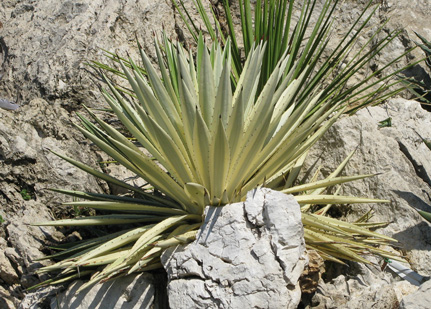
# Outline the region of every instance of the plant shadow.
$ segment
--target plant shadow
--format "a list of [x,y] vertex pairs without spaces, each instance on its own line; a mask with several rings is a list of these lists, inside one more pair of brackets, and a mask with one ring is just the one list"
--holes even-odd
[[[431,250],[431,224],[424,220],[418,222],[418,224],[413,225],[406,229],[391,236],[398,240],[402,244],[402,248],[406,250]],[[408,203],[408,205],[415,209],[430,212],[431,210],[431,206],[419,197],[413,193],[404,191],[394,190],[392,191]],[[421,216],[418,214],[419,218]]]
[[[203,223],[200,229],[199,235],[197,237],[196,241],[200,243],[206,243],[219,217],[222,210],[222,207],[218,207],[212,206],[210,207],[209,207]],[[204,237],[206,239],[201,239]]]

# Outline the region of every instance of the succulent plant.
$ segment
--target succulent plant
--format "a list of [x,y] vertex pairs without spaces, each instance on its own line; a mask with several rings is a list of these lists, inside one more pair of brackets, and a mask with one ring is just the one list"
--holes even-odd
[[[416,100],[420,101],[423,104],[427,105],[431,104],[431,77],[428,73],[424,78],[420,79],[413,77],[407,77],[405,76],[401,78],[406,85],[408,90],[414,95]],[[431,43],[426,38],[415,32],[416,36],[420,39],[421,43],[416,42],[416,45],[421,48],[425,55],[425,60],[424,58],[425,63],[429,70],[431,70]]]
[[[337,69],[353,42],[347,38],[323,65],[319,61],[329,39],[330,21],[322,18],[311,33],[318,32],[309,44],[303,44],[303,37],[294,39],[275,61],[275,66],[267,77],[262,80],[270,47],[267,41],[254,42],[248,49],[246,59],[240,70],[231,68],[235,63],[232,52],[235,48],[228,37],[221,45],[216,39],[209,48],[198,34],[196,55],[164,37],[161,44],[156,41],[157,67],[153,66],[144,50],[140,47],[142,67],[132,60],[110,55],[120,68],[93,63],[99,67],[124,78],[129,83],[128,88],[115,85],[104,75],[107,88],[103,90],[103,96],[125,129],[119,130],[101,119],[91,110],[87,110],[93,122],[81,115],[80,131],[111,158],[149,183],[144,187],[133,186],[78,161],[59,154],[64,159],[87,172],[108,182],[129,190],[131,195],[122,196],[56,189],[56,191],[87,201],[75,201],[65,204],[75,207],[85,207],[101,210],[103,214],[41,223],[37,225],[65,226],[126,224],[127,228],[111,234],[63,246],[60,252],[47,258],[61,259],[56,264],[41,268],[38,273],[60,271],[59,277],[42,284],[55,284],[85,275],[91,275],[89,282],[81,288],[119,276],[161,267],[159,258],[164,248],[193,240],[203,220],[202,216],[206,205],[220,206],[244,200],[247,192],[259,186],[264,186],[294,195],[301,207],[307,247],[317,250],[324,258],[340,262],[344,259],[368,263],[363,254],[376,254],[396,260],[395,256],[377,247],[395,240],[369,230],[379,224],[359,222],[349,223],[324,216],[331,204],[389,202],[384,200],[324,194],[326,189],[346,182],[365,178],[373,175],[339,176],[350,156],[325,180],[314,179],[306,184],[298,184],[297,178],[308,151],[345,110],[349,102],[359,99],[372,100],[377,92],[367,92],[361,88],[365,83],[346,90],[345,84],[352,75],[365,65],[373,53],[363,58],[358,55],[342,70]],[[304,16],[297,29],[308,28],[308,19]],[[315,2],[310,0],[303,11],[303,16]],[[394,38],[388,37],[377,49],[384,46]]]
[[[322,65],[312,67],[317,70],[307,82],[308,87],[303,90],[313,92],[316,88],[321,87],[322,76],[332,78],[324,80],[328,83],[323,91],[322,96],[333,101],[346,103],[346,113],[352,113],[365,106],[378,104],[405,89],[398,86],[401,80],[391,81],[394,76],[407,69],[410,65],[386,75],[382,73],[408,54],[410,50],[382,65],[373,73],[365,76],[357,83],[348,87],[347,81],[367,65],[393,40],[399,35],[400,29],[386,33],[383,25],[376,30],[369,39],[359,49],[356,45],[363,31],[379,7],[369,0],[353,24],[349,27],[334,49],[329,52],[326,48],[332,34],[331,27],[334,21],[333,14],[340,2],[339,0],[327,0],[323,1],[311,0],[296,1],[282,0],[256,0],[254,7],[249,0],[240,0],[236,3],[239,8],[239,18],[232,12],[229,0],[217,1],[223,7],[222,12],[212,4],[213,9],[208,13],[202,0],[192,0],[202,20],[205,30],[212,40],[224,44],[228,38],[231,41],[233,76],[237,76],[243,71],[244,61],[256,43],[262,41],[267,45],[263,59],[261,75],[257,93],[262,89],[280,60],[287,52],[290,58],[284,70],[297,77],[315,61],[323,61]],[[188,31],[197,43],[201,28],[186,7],[184,0],[171,0],[179,13]],[[302,3],[299,16],[295,17],[296,3]],[[235,31],[235,24],[240,24],[242,29],[239,33]],[[317,9],[321,2],[321,7]]]

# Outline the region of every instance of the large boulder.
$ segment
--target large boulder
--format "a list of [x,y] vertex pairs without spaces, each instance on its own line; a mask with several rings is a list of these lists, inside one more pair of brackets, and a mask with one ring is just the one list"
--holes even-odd
[[186,246],[169,249],[162,254],[162,262],[168,274],[168,295],[170,308],[297,308],[301,295],[298,280],[306,263],[305,246],[299,205],[292,196],[266,189],[257,189],[248,193],[246,201],[242,203],[236,203],[220,207],[207,207],[205,221],[198,234],[196,241]]

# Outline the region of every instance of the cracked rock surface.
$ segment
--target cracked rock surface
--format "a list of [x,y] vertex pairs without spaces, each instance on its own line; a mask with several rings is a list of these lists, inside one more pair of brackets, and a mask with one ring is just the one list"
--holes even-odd
[[[431,190],[427,175],[431,175],[430,157],[431,153],[417,133],[426,139],[431,139],[431,114],[423,109],[418,102],[401,99],[392,99],[386,104],[361,110],[351,117],[343,117],[330,129],[311,151],[306,165],[310,166],[317,162],[316,166],[322,165],[321,173],[326,176],[335,169],[352,150],[358,148],[343,172],[347,175],[380,173],[379,175],[359,181],[343,184],[340,194],[353,196],[370,197],[391,200],[386,204],[376,204],[348,205],[335,207],[333,211],[338,211],[347,221],[354,221],[372,208],[374,215],[371,222],[388,222],[387,226],[376,231],[398,239],[397,247],[400,254],[406,257],[411,269],[426,277],[431,276],[431,224],[420,216],[416,209],[431,212],[430,199]],[[342,269],[340,265],[338,275],[329,280],[321,280],[315,298],[317,308],[339,308],[349,304],[349,308],[371,307],[374,302],[376,308],[390,308],[389,304],[398,304],[402,297],[414,291],[415,287],[399,289],[401,279],[397,276],[381,277],[380,271],[375,274],[368,274],[366,280],[361,279],[351,268]],[[380,128],[378,123],[390,117],[393,125]],[[378,298],[385,291],[392,295],[391,297]],[[366,299],[365,294],[369,295],[369,302],[365,307]]]
[[298,280],[307,262],[300,209],[294,198],[285,194],[267,189],[257,189],[248,193],[246,201],[219,207],[206,207],[206,220],[198,234],[196,241],[188,245],[169,249],[162,255],[162,262],[168,273],[168,295],[170,308],[296,308],[299,303],[301,295]]
[[124,309],[151,308],[153,303],[155,292],[153,282],[153,276],[146,273],[142,273],[136,276],[128,276],[93,286],[84,290],[78,294],[75,292],[86,282],[82,281],[76,281],[68,287],[66,291],[51,299],[51,308],[74,309],[100,308],[101,309],[110,308],[115,309],[119,308]]
[[431,281],[426,281],[419,289],[419,290],[405,297],[401,303],[399,308],[402,309],[426,309],[430,307],[431,301]]
[[[69,197],[46,190],[51,187],[95,192],[109,192],[110,188],[51,153],[49,149],[68,156],[97,168],[102,160],[91,145],[71,123],[77,122],[75,111],[82,109],[82,104],[92,107],[102,108],[104,104],[97,87],[97,83],[86,61],[95,60],[107,63],[103,50],[107,50],[124,55],[129,54],[136,59],[138,54],[135,33],[139,38],[141,43],[152,55],[153,31],[160,33],[163,26],[168,35],[175,39],[176,18],[170,1],[137,1],[91,0],[70,1],[0,0],[0,217],[0,308],[18,308],[26,293],[25,289],[48,278],[36,276],[33,272],[39,267],[45,265],[50,261],[34,261],[51,252],[41,252],[47,243],[64,239],[63,235],[53,227],[32,227],[31,223],[45,221],[74,214],[57,207],[61,202],[70,201]],[[32,300],[38,302],[50,293],[43,293],[35,298],[27,298],[25,308],[29,308]],[[20,107],[14,110],[4,109],[8,102],[16,102]],[[67,235],[71,230],[61,230]]]

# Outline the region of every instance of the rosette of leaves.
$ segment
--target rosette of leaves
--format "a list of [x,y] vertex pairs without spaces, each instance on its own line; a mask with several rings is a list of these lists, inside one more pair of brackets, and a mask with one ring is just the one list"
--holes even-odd
[[[344,111],[342,101],[334,102],[325,97],[323,84],[305,95],[316,61],[294,64],[292,73],[299,64],[308,67],[297,76],[284,70],[293,57],[287,52],[283,55],[259,95],[257,91],[266,47],[265,43],[257,44],[250,52],[239,77],[234,86],[231,79],[231,46],[228,39],[223,48],[216,42],[208,49],[200,36],[196,57],[180,45],[164,40],[163,49],[156,42],[157,68],[153,66],[145,52],[140,47],[142,67],[138,67],[132,59],[118,60],[122,73],[130,85],[128,89],[114,86],[106,77],[107,89],[102,90],[105,99],[125,128],[125,132],[115,128],[88,110],[93,122],[81,115],[82,125],[77,127],[84,135],[116,161],[151,185],[148,189],[135,187],[66,156],[58,155],[88,173],[134,192],[132,197],[62,190],[58,191],[86,201],[75,201],[65,204],[76,207],[86,207],[104,211],[101,215],[46,222],[37,225],[63,226],[129,224],[127,229],[97,238],[66,245],[59,253],[50,257],[62,260],[53,265],[41,268],[38,272],[60,271],[59,277],[47,282],[53,284],[85,275],[92,275],[86,286],[138,271],[150,270],[161,266],[159,258],[164,248],[193,240],[203,220],[202,216],[206,205],[220,206],[244,200],[247,192],[259,186],[264,186],[294,194],[303,211],[306,245],[319,251],[325,258],[341,262],[340,258],[367,263],[362,255],[371,253],[394,258],[391,254],[379,249],[376,245],[391,242],[392,238],[370,231],[376,225],[360,222],[348,223],[321,215],[333,204],[385,202],[381,200],[325,194],[325,188],[372,175],[338,176],[347,160],[326,179],[295,186],[297,177],[307,152]],[[327,205],[316,213],[313,205]]]
[[[391,79],[411,65],[388,74],[384,74],[392,65],[404,57],[409,51],[380,66],[377,70],[365,76],[354,85],[348,85],[347,81],[366,66],[393,40],[398,36],[400,30],[385,32],[385,23],[375,30],[368,40],[361,43],[361,47],[356,45],[366,27],[369,27],[370,21],[378,9],[378,5],[373,6],[373,0],[369,0],[354,22],[349,26],[337,45],[330,51],[326,49],[328,40],[332,36],[331,27],[334,22],[334,13],[340,0],[319,1],[315,0],[257,0],[254,5],[248,0],[238,0],[236,4],[239,16],[232,12],[229,0],[218,1],[218,6],[213,4],[209,10],[205,8],[205,0],[192,0],[200,17],[205,31],[212,40],[224,44],[229,38],[232,48],[233,76],[238,76],[243,70],[244,62],[256,42],[265,42],[267,46],[263,60],[257,94],[262,90],[281,58],[288,52],[290,58],[284,70],[297,76],[311,67],[305,65],[315,61],[323,61],[320,66],[313,67],[316,71],[312,76],[303,91],[311,93],[321,86],[322,77],[331,74],[331,78],[324,81],[328,83],[322,93],[322,98],[347,104],[346,113],[352,113],[365,106],[378,104],[406,88],[397,86],[401,81]],[[201,27],[185,4],[184,0],[171,0],[192,37],[197,43]],[[235,24],[240,24],[240,31],[235,31]],[[295,3],[301,3],[299,12]],[[341,84],[345,88],[339,92]]]

